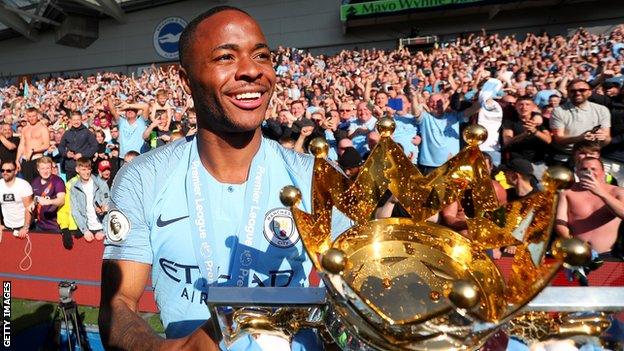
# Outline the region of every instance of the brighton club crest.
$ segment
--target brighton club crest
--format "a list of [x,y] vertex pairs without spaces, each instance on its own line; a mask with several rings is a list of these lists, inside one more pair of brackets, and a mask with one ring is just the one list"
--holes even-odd
[[294,246],[299,240],[299,234],[296,227],[290,210],[286,208],[277,208],[269,211],[266,214],[264,222],[264,236],[272,245],[281,248],[286,248]]

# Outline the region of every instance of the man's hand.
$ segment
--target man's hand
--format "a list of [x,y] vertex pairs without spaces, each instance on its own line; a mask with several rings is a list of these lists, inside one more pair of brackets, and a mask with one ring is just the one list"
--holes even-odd
[[592,135],[594,139],[592,140],[601,141],[605,141],[608,137],[607,133],[605,133],[605,131],[601,129],[600,129],[595,133],[589,133]]
[[85,241],[90,243],[91,242],[94,240],[94,235],[91,231],[87,229],[83,234]]
[[583,190],[587,190],[598,196],[602,196],[604,193],[600,183],[597,181],[592,173],[588,173],[583,175],[579,178],[579,183],[581,187]]
[[417,146],[421,144],[422,140],[421,136],[417,135],[415,135],[412,139],[412,144]]
[[308,137],[313,132],[314,128],[313,126],[306,126],[301,129],[301,135],[305,137]]
[[81,157],[82,159],[82,154],[80,153],[75,153],[73,158],[76,160],[80,159]]
[[29,230],[27,226],[23,226],[18,232],[18,238],[23,239],[25,239],[27,236],[29,232]]
[[102,241],[104,239],[105,235],[103,231],[101,230],[100,230],[96,232],[94,236],[96,241]]

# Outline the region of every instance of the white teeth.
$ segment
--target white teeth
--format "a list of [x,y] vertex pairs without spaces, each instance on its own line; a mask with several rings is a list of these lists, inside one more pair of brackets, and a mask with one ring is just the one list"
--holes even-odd
[[238,94],[234,97],[238,100],[247,99],[256,99],[260,98],[261,94],[258,92],[249,92],[247,93]]

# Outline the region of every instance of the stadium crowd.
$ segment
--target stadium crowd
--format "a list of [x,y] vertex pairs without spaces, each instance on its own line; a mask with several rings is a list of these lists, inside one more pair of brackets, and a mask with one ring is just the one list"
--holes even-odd
[[[381,139],[374,126],[380,117],[391,117],[397,122],[393,138],[425,175],[459,152],[462,146],[461,129],[468,123],[479,123],[488,130],[488,138],[481,146],[493,169],[493,183],[502,203],[529,195],[539,188],[539,180],[548,165],[563,165],[576,171],[577,182],[558,209],[557,234],[564,236],[576,235],[592,243],[598,254],[609,254],[617,244],[617,232],[624,214],[622,189],[613,184],[624,184],[624,26],[619,26],[607,34],[594,35],[581,28],[569,37],[529,34],[523,39],[484,33],[467,35],[423,51],[346,50],[334,56],[313,55],[300,49],[278,47],[273,55],[278,82],[262,128],[265,136],[303,153],[311,139],[323,136],[330,145],[329,158],[336,161],[349,177],[355,177],[372,147]],[[103,239],[102,219],[107,210],[109,188],[118,169],[137,155],[195,133],[198,127],[192,100],[180,84],[177,65],[154,66],[135,77],[107,71],[89,76],[43,78],[0,87],[0,155],[2,175],[0,190],[4,228],[24,238],[29,229],[62,232],[65,248],[72,247],[72,237],[83,237],[88,241]],[[444,210],[438,221],[460,231],[465,229],[465,215],[461,203]],[[378,216],[400,215],[402,209],[390,193],[381,201]]]

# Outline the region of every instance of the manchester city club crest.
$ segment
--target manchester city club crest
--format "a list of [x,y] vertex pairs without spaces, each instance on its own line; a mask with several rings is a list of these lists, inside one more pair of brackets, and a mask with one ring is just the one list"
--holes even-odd
[[299,234],[295,225],[291,211],[286,208],[277,208],[267,211],[264,222],[264,237],[273,245],[280,248],[288,248],[294,246],[299,240]]

